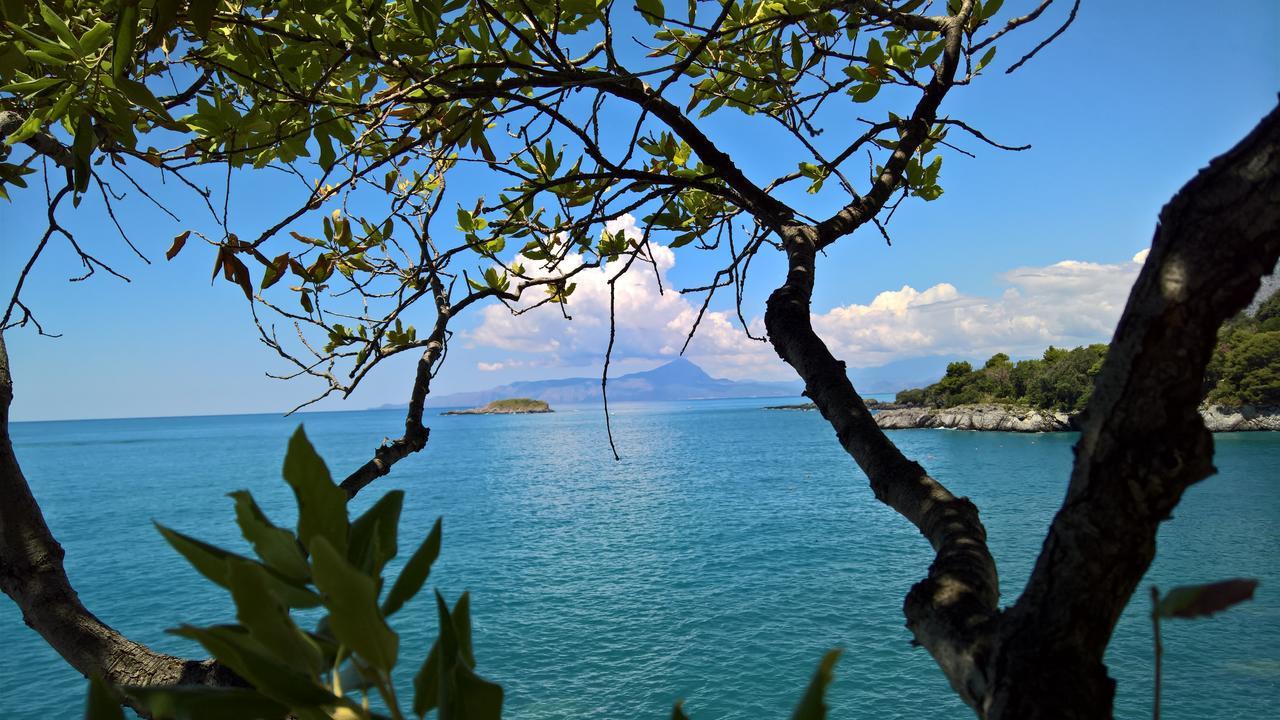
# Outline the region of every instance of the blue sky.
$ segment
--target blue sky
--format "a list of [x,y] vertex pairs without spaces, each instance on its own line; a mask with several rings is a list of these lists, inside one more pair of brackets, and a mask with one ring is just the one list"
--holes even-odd
[[[849,365],[860,368],[930,356],[980,357],[1000,348],[1027,355],[1050,343],[1105,342],[1137,268],[1132,258],[1149,244],[1159,207],[1206,162],[1239,140],[1275,104],[1280,85],[1280,5],[1271,0],[1215,3],[1210,12],[1203,3],[1083,3],[1076,25],[1023,69],[1003,75],[1017,44],[1003,49],[993,71],[948,96],[942,111],[964,119],[1003,143],[1034,145],[1024,153],[1001,152],[952,136],[979,157],[947,156],[940,201],[904,205],[890,224],[893,247],[866,229],[835,245],[819,270],[814,321]],[[174,234],[185,228],[142,201],[127,201],[122,224],[154,264],[147,266],[123,248],[100,206],[89,198],[79,210],[62,216],[84,241],[134,280],[127,284],[101,274],[83,283],[67,283],[79,267],[64,246],[54,244],[23,293],[56,340],[15,329],[6,334],[16,380],[15,420],[284,411],[318,391],[314,384],[268,380],[263,371],[283,369],[271,351],[258,342],[243,295],[228,283],[209,284],[210,252],[193,246],[169,264],[162,257]],[[602,358],[600,299],[588,286],[579,290],[574,326],[533,312],[516,323],[497,306],[463,317],[434,392],[470,391],[514,380],[595,373]],[[624,293],[618,372],[651,367],[670,355],[692,299],[657,292],[651,281],[638,277]],[[717,314],[691,348],[691,358],[717,375],[789,379],[788,368],[732,328],[725,303],[715,303]],[[14,203],[0,205],[0,283],[6,294],[44,226],[41,196],[15,194]],[[796,159],[759,139],[739,118],[727,114],[705,125],[751,176],[761,181]],[[413,359],[386,364],[346,403],[325,403],[329,409],[365,407],[407,399]],[[281,200],[273,177],[237,178],[231,210],[232,227],[270,218]],[[719,259],[692,252],[660,254],[667,279],[677,286],[704,283]],[[779,258],[762,257],[754,270],[743,311],[754,321],[780,275]],[[832,137],[853,131],[854,117],[826,119]],[[175,204],[184,215],[197,210],[174,192]],[[871,117],[889,106],[856,107]],[[1047,26],[1025,36],[1035,41]]]

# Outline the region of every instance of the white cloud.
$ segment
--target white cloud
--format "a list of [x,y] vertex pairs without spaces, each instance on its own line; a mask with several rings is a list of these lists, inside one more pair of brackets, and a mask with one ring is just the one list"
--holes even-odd
[[[967,295],[948,282],[920,290],[907,286],[878,294],[870,303],[839,306],[813,316],[814,327],[837,355],[854,367],[871,367],[902,359],[943,354],[980,355],[1001,351],[1024,355],[1037,354],[1050,344],[1071,346],[1108,340],[1123,308],[1130,287],[1147,253],[1143,250],[1128,263],[1108,264],[1066,260],[1044,267],[1019,267],[1000,276],[1008,287],[997,297]],[[538,365],[582,366],[599,364],[608,342],[609,292],[607,281],[617,270],[616,266],[583,270],[574,279],[578,286],[563,310],[573,319],[567,320],[557,305],[546,305],[515,317],[504,305],[485,306],[480,324],[465,336],[470,345],[543,356]],[[652,264],[636,264],[616,283],[614,359],[662,360],[676,357],[697,315],[699,298],[679,295],[666,280],[667,273],[675,264],[675,254],[663,245],[652,246]],[[794,378],[767,344],[747,339],[736,317],[727,312],[707,312],[686,354],[713,374],[731,377]],[[633,218],[627,215],[609,229],[640,237]],[[480,363],[480,370],[510,369],[527,360]],[[752,320],[753,335],[763,336],[762,322]],[[521,308],[534,304],[537,293],[521,304]],[[536,264],[523,259],[527,269]],[[660,293],[655,271],[664,291]]]
[[[584,269],[571,280],[578,285],[562,309],[550,303],[517,316],[500,303],[483,307],[480,324],[465,337],[471,344],[515,352],[555,355],[561,365],[578,366],[600,363],[608,343],[610,302],[608,280],[618,272],[618,263],[608,263],[604,267]],[[638,260],[615,285],[614,306],[615,327],[614,358],[663,360],[677,357],[697,314],[697,306],[671,286],[666,274],[675,264],[675,254],[666,246],[650,243],[651,263]],[[735,318],[726,312],[707,311],[686,355],[713,374],[735,377],[789,377],[789,371],[766,344],[748,339]],[[633,216],[627,215],[609,224],[609,232],[625,230],[630,238],[640,239]],[[517,258],[531,275],[547,275],[553,271],[525,258]],[[518,306],[525,309],[542,298],[535,288]],[[581,261],[571,257],[557,271],[571,271]],[[485,363],[490,367],[504,363]]]
[[979,355],[1001,351],[1017,354],[1036,354],[1048,345],[1075,345],[1108,340],[1145,255],[1140,252],[1131,263],[1105,264],[1067,260],[1044,267],[1021,267],[1000,276],[1009,286],[998,298],[965,295],[946,282],[920,292],[906,285],[900,290],[883,292],[869,304],[838,307],[814,317],[814,326],[840,356],[853,365],[872,366],[907,357],[943,354]]

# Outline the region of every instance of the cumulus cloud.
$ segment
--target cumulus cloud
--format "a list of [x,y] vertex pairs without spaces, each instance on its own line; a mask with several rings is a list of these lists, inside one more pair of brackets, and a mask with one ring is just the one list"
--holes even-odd
[[1129,263],[1105,264],[1067,260],[1044,267],[1019,267],[1000,276],[1009,286],[998,298],[966,295],[947,282],[920,292],[908,286],[879,294],[870,304],[838,307],[814,317],[815,328],[851,363],[870,367],[905,357],[945,354],[978,355],[1000,351],[1034,355],[1048,345],[1074,345],[1108,340],[1146,253],[1140,253]]
[[[618,263],[607,263],[604,267],[584,269],[572,278],[577,287],[562,309],[556,305],[544,305],[517,316],[501,305],[488,305],[481,311],[481,323],[465,337],[473,345],[515,352],[551,355],[561,365],[578,366],[599,363],[608,344],[610,299],[608,281],[619,269]],[[673,288],[666,275],[675,264],[675,254],[666,246],[651,243],[648,262],[637,261],[616,284],[614,302],[615,331],[614,359],[669,360],[678,356],[697,314],[697,307]],[[765,343],[748,339],[735,318],[724,312],[707,311],[686,355],[713,372],[733,377],[785,376],[787,370]],[[641,234],[632,216],[627,215],[607,225],[609,232],[625,231],[629,237],[639,240]],[[552,272],[527,259],[518,257],[529,275]],[[573,270],[581,261],[571,256],[556,272]],[[525,309],[539,300],[535,291],[519,305]]]
[[[920,290],[908,286],[880,293],[869,304],[850,304],[813,315],[814,325],[836,354],[853,366],[870,367],[901,359],[945,354],[971,356],[1001,351],[1024,355],[1038,354],[1046,345],[1074,345],[1108,340],[1124,305],[1129,290],[1147,253],[1143,250],[1126,263],[1107,264],[1067,260],[1043,267],[1019,267],[1000,275],[1007,288],[995,298],[966,294],[948,282]],[[539,356],[538,365],[586,366],[600,362],[608,342],[609,310],[608,278],[617,272],[617,265],[584,270],[574,278],[578,286],[562,310],[549,304],[516,317],[502,304],[484,307],[480,323],[465,338],[474,346]],[[696,299],[675,293],[665,277],[675,263],[675,254],[666,246],[652,245],[650,265],[635,264],[616,285],[614,359],[660,360],[676,358],[697,315]],[[708,311],[686,354],[714,374],[732,377],[793,377],[767,344],[749,339],[732,313]],[[495,371],[529,365],[527,359],[479,364],[481,370]],[[611,233],[623,229],[633,238],[640,237],[633,218],[626,216],[610,226]],[[752,321],[753,335],[764,335],[759,318]],[[536,264],[523,259],[527,269]]]

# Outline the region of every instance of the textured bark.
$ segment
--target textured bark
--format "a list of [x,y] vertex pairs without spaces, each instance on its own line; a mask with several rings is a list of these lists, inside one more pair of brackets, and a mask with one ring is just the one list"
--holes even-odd
[[817,233],[813,227],[793,226],[786,229],[790,267],[786,283],[769,297],[765,320],[771,344],[805,381],[807,394],[835,430],[840,443],[866,474],[876,497],[911,521],[923,534],[937,553],[926,578],[911,588],[904,605],[907,624],[918,642],[931,653],[961,697],[975,707],[987,693],[986,667],[998,599],[998,575],[976,507],[966,498],[956,497],[914,461],[908,460],[880,429],[849,380],[843,363],[835,358],[810,325],[810,311]]
[[1156,532],[1190,485],[1212,474],[1213,440],[1198,411],[1205,369],[1222,322],[1245,308],[1280,255],[1280,107],[1268,115],[1247,138],[1200,172],[1163,209],[1149,256],[1129,298],[1085,416],[1067,496],[1050,529],[1025,592],[1001,623],[998,660],[992,671],[997,678],[989,714],[993,718],[1109,718],[1114,687],[1101,660],[1119,616],[1154,557]]
[[236,684],[234,675],[212,661],[187,660],[159,653],[128,639],[105,624],[83,606],[68,579],[63,566],[64,551],[52,535],[19,467],[8,431],[9,407],[13,397],[13,384],[3,337],[0,333],[0,589],[17,604],[27,625],[40,634],[71,666],[86,676],[97,675],[116,685]]
[[866,473],[876,497],[915,524],[937,552],[926,579],[914,586],[903,604],[908,627],[939,664],[960,696],[983,718],[1111,718],[1115,690],[1102,659],[1117,620],[1154,556],[1156,532],[1189,486],[1212,473],[1212,438],[1198,411],[1205,372],[1221,323],[1244,308],[1280,255],[1280,108],[1268,115],[1247,138],[1196,176],[1163,210],[1150,255],[1132,291],[1086,413],[1066,500],[1052,525],[1027,588],[1015,605],[1003,614],[997,610],[997,573],[976,508],[966,498],[958,498],[901,453],[881,432],[848,379],[844,364],[834,357],[811,326],[810,315],[817,249],[825,243],[823,228],[797,224],[781,228],[789,263],[787,281],[770,296],[765,320],[772,345],[806,382],[806,392],[835,430],[840,443]]

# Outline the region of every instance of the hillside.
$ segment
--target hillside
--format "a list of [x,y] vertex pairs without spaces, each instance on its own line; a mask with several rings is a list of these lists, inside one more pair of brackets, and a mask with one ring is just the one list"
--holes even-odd
[[[608,386],[609,401],[639,401],[717,399],[756,397],[798,397],[803,387],[797,382],[737,381],[712,377],[691,361],[679,358],[654,369],[610,378]],[[458,393],[429,398],[428,405],[432,407],[480,406],[495,400],[515,397],[535,399],[555,404],[590,403],[601,401],[600,377],[578,377],[571,378],[515,382],[476,392]]]

